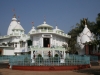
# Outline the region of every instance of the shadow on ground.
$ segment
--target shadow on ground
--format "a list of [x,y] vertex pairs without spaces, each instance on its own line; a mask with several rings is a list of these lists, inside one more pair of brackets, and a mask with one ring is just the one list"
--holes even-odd
[[8,68],[8,65],[10,64],[6,63],[0,63],[0,69],[7,68]]
[[1,73],[0,71],[0,75],[3,75]]
[[84,73],[96,75],[100,75],[100,68],[88,68],[90,69],[85,69],[76,71],[74,72],[83,73]]

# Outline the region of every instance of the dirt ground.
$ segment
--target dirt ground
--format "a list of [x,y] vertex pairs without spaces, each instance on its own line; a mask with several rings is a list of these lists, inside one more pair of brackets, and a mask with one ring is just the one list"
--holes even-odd
[[91,68],[79,70],[69,71],[26,71],[16,70],[8,69],[5,67],[1,67],[3,65],[0,65],[0,71],[0,75],[100,75],[100,66],[92,66]]

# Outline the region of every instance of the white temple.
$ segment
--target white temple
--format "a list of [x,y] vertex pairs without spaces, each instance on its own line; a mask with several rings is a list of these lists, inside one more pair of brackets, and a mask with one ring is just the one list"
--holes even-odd
[[93,32],[92,34],[91,32],[88,28],[85,22],[85,26],[83,30],[77,37],[77,45],[76,43],[77,50],[79,55],[85,55],[85,43],[88,42],[93,42],[91,41],[95,40]]
[[20,21],[17,20],[16,15],[14,15],[10,24],[8,28],[7,35],[3,36],[0,36],[0,55],[16,55],[14,54],[20,55],[24,53],[26,53],[31,52],[31,56],[41,54],[43,56],[48,55],[48,51],[50,52],[53,57],[55,53],[56,55],[56,53],[59,54],[59,50],[62,54],[63,55],[65,55],[65,48],[62,47],[63,44],[68,44],[68,39],[72,37],[71,36],[66,34],[66,33],[63,32],[65,31],[58,29],[57,25],[54,29],[51,25],[50,25],[45,22],[47,21],[42,22],[44,23],[40,25],[35,28],[33,25],[32,29],[28,32],[30,33],[26,34],[24,33],[25,31],[23,27],[21,25]]

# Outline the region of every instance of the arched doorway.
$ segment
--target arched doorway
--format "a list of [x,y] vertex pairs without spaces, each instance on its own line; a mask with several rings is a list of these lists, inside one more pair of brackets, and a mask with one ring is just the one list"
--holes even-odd
[[31,40],[27,40],[27,44],[29,46],[27,47],[32,46],[32,41]]
[[43,38],[43,47],[48,47],[48,44],[50,48],[50,38]]

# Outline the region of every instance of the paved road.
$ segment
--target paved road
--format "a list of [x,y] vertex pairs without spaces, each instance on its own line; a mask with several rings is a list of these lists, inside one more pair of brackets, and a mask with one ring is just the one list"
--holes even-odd
[[27,71],[15,70],[7,69],[5,65],[3,68],[3,65],[0,65],[0,75],[100,75],[100,66],[93,66],[90,68],[81,70],[69,71]]

